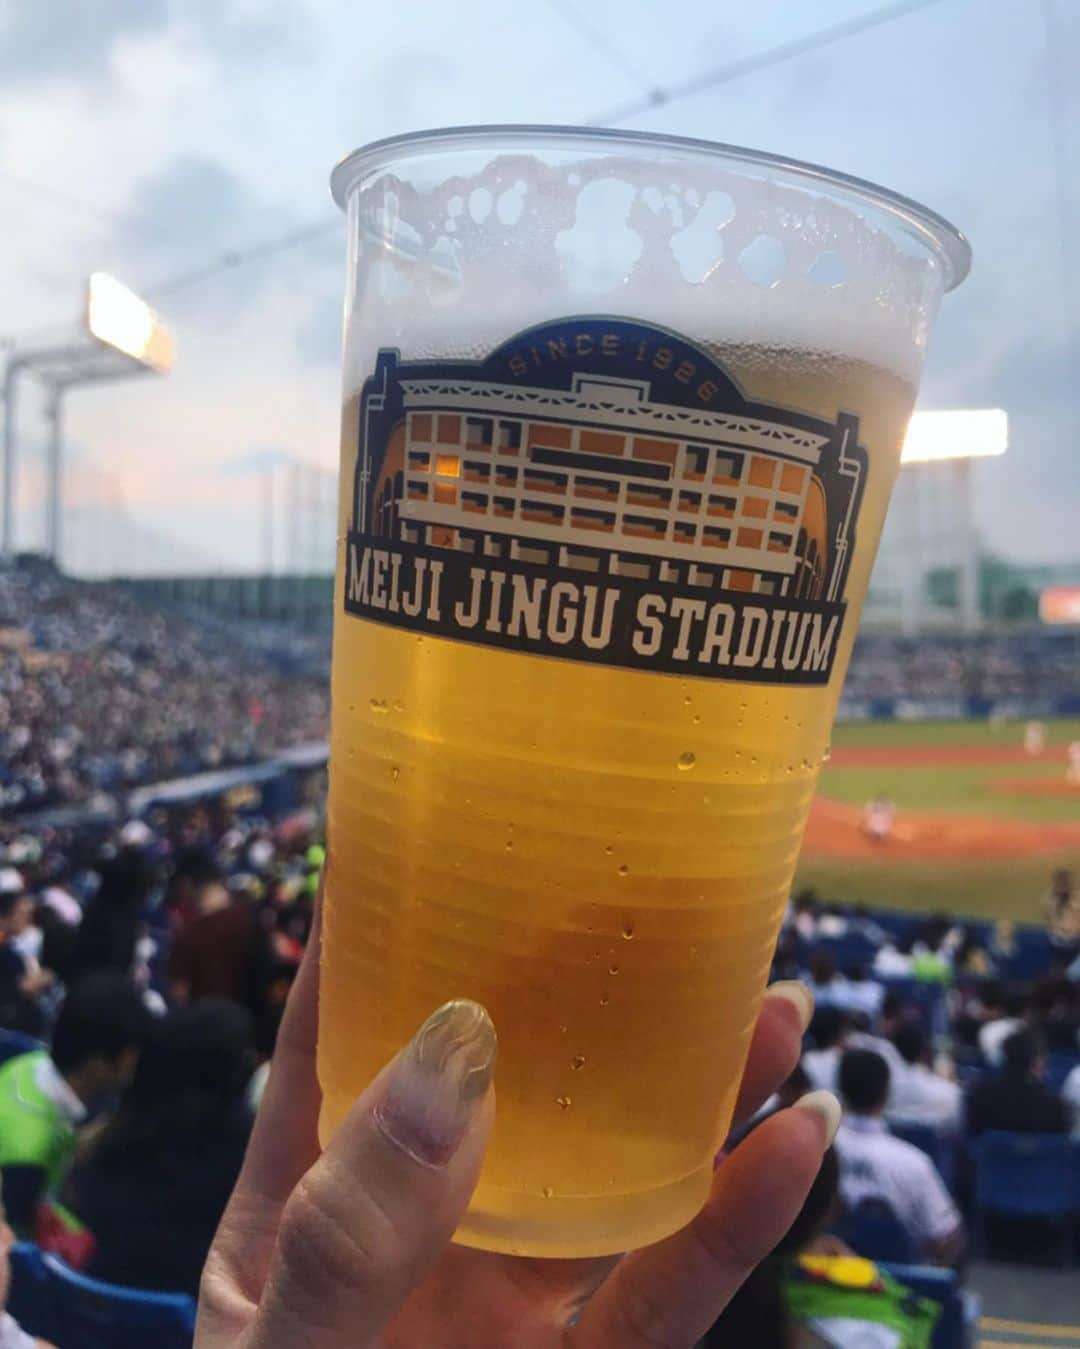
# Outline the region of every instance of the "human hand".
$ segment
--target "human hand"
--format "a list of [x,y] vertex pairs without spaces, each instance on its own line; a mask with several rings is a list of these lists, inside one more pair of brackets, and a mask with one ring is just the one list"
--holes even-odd
[[[828,1093],[815,1093],[767,1120],[718,1168],[707,1206],[689,1226],[666,1241],[624,1257],[587,1260],[526,1260],[455,1246],[450,1241],[477,1180],[493,1117],[494,1032],[485,1012],[474,1003],[450,1003],[430,1017],[411,1044],[367,1087],[321,1158],[316,1132],[319,1098],[315,1069],[319,932],[316,926],[282,1022],[274,1064],[243,1171],[212,1248],[203,1277],[195,1349],[619,1349],[691,1349],[749,1273],[786,1231],[801,1207],[839,1119],[839,1106]],[[796,984],[773,988],[759,1017],[736,1111],[737,1120],[748,1119],[794,1067],[812,1007],[809,992]]]

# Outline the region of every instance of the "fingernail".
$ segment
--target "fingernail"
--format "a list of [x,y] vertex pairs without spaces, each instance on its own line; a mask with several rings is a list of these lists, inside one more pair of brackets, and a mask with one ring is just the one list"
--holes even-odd
[[824,1122],[826,1132],[825,1147],[831,1146],[834,1140],[842,1118],[842,1109],[840,1101],[828,1090],[820,1089],[806,1094],[797,1100],[791,1108],[811,1111],[817,1113]]
[[782,998],[788,1001],[795,1007],[798,1014],[801,1030],[805,1032],[811,1021],[815,1008],[814,996],[807,986],[796,980],[777,981],[768,987],[766,996]]
[[497,1053],[497,1038],[492,1021],[483,1007],[469,1000],[449,1001],[430,1016],[394,1064],[385,1094],[374,1110],[375,1121],[383,1134],[420,1164],[433,1168],[445,1167],[460,1145],[478,1106],[492,1081]]

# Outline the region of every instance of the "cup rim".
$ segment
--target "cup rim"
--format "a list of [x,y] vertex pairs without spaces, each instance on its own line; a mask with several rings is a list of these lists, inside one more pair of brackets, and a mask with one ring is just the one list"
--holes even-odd
[[482,142],[497,148],[520,148],[555,139],[566,145],[616,145],[670,151],[778,170],[804,184],[816,184],[872,205],[915,235],[942,264],[945,292],[955,289],[970,272],[972,249],[965,235],[945,217],[916,201],[870,181],[806,161],[709,140],[642,131],[541,124],[494,124],[442,127],[391,136],[366,144],[343,157],[331,171],[330,187],[333,200],[342,208],[359,179],[382,159],[404,160],[433,149],[467,148]]

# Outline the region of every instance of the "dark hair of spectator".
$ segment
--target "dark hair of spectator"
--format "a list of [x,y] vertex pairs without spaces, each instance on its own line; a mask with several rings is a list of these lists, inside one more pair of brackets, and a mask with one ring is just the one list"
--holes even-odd
[[811,979],[814,983],[820,986],[830,983],[836,976],[836,962],[828,951],[819,949],[813,952],[809,959],[808,966]]
[[114,1061],[127,1050],[140,1046],[147,1035],[150,1019],[139,993],[127,979],[110,974],[99,974],[86,977],[70,991],[58,1017],[53,1036],[51,1056],[61,1073],[70,1071],[98,1056]]
[[838,1044],[850,1027],[851,1021],[849,1014],[840,1008],[826,1005],[818,1008],[815,1012],[808,1032],[818,1049],[828,1049]]
[[905,1002],[901,995],[893,991],[885,994],[882,1002],[880,1015],[883,1020],[891,1020],[903,1014]]
[[100,1144],[103,1153],[121,1153],[135,1149],[160,1154],[167,1160],[171,1144],[180,1137],[196,1140],[236,1110],[254,1064],[254,1027],[252,1015],[242,1006],[226,999],[208,997],[193,1005],[173,1009],[154,1026],[114,1119],[108,1124]]
[[871,1050],[853,1049],[845,1052],[840,1061],[838,1076],[838,1088],[844,1104],[852,1111],[859,1114],[872,1114],[882,1110],[888,1097],[890,1075],[887,1062],[881,1055]]
[[804,888],[795,895],[793,902],[793,906],[796,912],[811,912],[819,907],[819,899],[816,891],[811,888]]
[[1005,1040],[1001,1047],[1006,1070],[1009,1074],[1022,1077],[1029,1076],[1042,1054],[1042,1044],[1039,1038],[1034,1032],[1025,1029],[1016,1031]]
[[139,922],[155,877],[154,868],[144,854],[134,848],[126,848],[103,866],[99,890],[87,903],[83,920],[79,927],[74,959],[76,971],[110,970],[126,975],[132,969]]
[[12,917],[21,901],[26,897],[26,892],[19,889],[0,893],[0,922],[6,921]]
[[897,1050],[906,1063],[913,1065],[919,1063],[925,1054],[927,1046],[927,1039],[924,1029],[916,1022],[908,1020],[899,1027],[892,1037],[893,1042]]

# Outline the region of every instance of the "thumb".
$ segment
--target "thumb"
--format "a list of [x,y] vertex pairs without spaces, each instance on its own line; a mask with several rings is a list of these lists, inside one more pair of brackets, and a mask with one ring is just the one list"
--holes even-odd
[[284,1207],[278,1237],[248,1349],[365,1349],[433,1265],[453,1235],[475,1186],[494,1115],[494,1093],[490,1088],[496,1056],[496,1033],[487,1012],[475,1002],[456,1001],[445,1004],[426,1021],[408,1047],[380,1073],[358,1100],[323,1155],[302,1178]]

